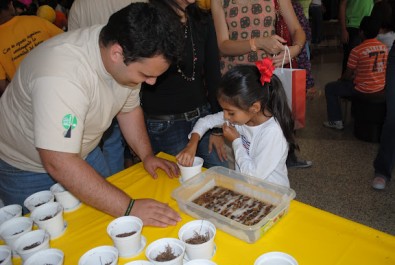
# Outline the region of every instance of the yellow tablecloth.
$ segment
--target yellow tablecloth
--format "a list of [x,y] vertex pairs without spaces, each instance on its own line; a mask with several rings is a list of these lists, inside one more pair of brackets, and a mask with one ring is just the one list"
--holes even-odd
[[[257,257],[264,253],[272,251],[280,251],[288,253],[297,259],[300,265],[391,265],[395,265],[395,237],[390,235],[299,202],[295,200],[291,202],[289,213],[273,227],[260,239],[253,244],[249,244],[219,230],[215,238],[216,246],[216,252],[212,260],[219,265],[252,265]],[[50,242],[51,247],[61,249],[65,254],[65,265],[77,265],[80,257],[87,251],[95,247],[103,245],[112,245],[112,241],[106,232],[106,227],[114,218],[83,204],[78,210],[63,214],[68,226],[63,236]],[[108,179],[111,183],[124,190],[134,198],[153,198],[166,203],[175,209],[179,211],[176,201],[171,198],[171,192],[180,185],[178,179],[169,179],[164,172],[160,170],[158,179],[152,179],[140,163],[113,176]],[[143,227],[142,234],[147,238],[147,245],[157,239],[164,237],[177,237],[178,230],[184,223],[194,219],[188,215],[181,213],[183,220],[177,226],[165,228]],[[133,260],[145,259],[144,251],[137,256],[129,259],[120,258],[118,264],[122,265]],[[159,156],[174,160],[174,157],[161,153]],[[19,259],[14,259],[14,265],[22,264]]]

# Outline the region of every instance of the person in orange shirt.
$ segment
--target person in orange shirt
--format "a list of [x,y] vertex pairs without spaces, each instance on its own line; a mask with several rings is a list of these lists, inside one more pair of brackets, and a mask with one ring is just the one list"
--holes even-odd
[[54,36],[63,32],[63,31],[47,20],[34,16],[16,16],[12,1],[13,0],[0,0],[0,49],[2,52],[0,55],[0,97],[5,90],[6,87],[13,77],[19,65],[28,53],[42,42]]
[[348,59],[346,70],[338,81],[328,83],[325,87],[325,93],[327,105],[327,110],[328,120],[322,124],[326,127],[341,130],[344,128],[342,117],[340,102],[340,97],[352,97],[360,93],[371,94],[379,92],[383,90],[385,86],[385,80],[386,66],[388,54],[388,49],[386,45],[376,39],[380,28],[380,21],[370,16],[365,16],[362,20],[360,26],[360,32],[363,42],[359,45],[353,48]]

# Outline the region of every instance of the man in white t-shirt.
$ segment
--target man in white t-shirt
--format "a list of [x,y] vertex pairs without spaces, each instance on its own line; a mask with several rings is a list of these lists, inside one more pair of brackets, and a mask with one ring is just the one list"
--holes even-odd
[[149,199],[136,200],[131,211],[127,210],[131,204],[131,197],[105,180],[102,166],[103,156],[97,146],[105,130],[110,126],[112,119],[116,116],[128,143],[142,159],[145,168],[153,177],[157,177],[155,170],[161,167],[170,177],[178,175],[178,168],[174,163],[154,156],[147,134],[138,96],[141,82],[154,84],[158,76],[168,69],[170,63],[179,57],[183,38],[178,16],[166,7],[144,3],[136,3],[128,6],[112,15],[106,26],[98,25],[65,33],[53,38],[37,47],[24,59],[5,93],[0,100],[0,192],[0,198],[7,204],[17,203],[22,204],[25,198],[35,192],[47,189],[57,181],[82,201],[112,216],[120,216],[126,213],[140,217],[145,225],[164,226],[176,224],[180,219],[179,214],[165,204]]
[[[68,19],[68,30],[76,30],[74,29],[89,27],[98,24],[106,24],[109,18],[112,14],[134,2],[148,2],[145,0],[75,0],[70,9]],[[116,118],[115,117],[111,125],[103,135],[101,142],[101,149],[104,155],[105,161],[107,164],[111,175],[115,174],[124,169],[125,165],[125,144]]]

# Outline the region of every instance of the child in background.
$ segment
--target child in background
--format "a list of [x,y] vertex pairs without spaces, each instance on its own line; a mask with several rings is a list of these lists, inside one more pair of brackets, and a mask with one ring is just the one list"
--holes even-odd
[[176,157],[180,164],[188,166],[192,165],[198,143],[202,135],[211,128],[222,127],[224,137],[232,143],[235,159],[235,168],[242,173],[260,178],[270,182],[289,187],[286,162],[289,144],[296,145],[293,132],[294,124],[291,111],[288,106],[286,96],[280,80],[273,73],[274,67],[270,58],[266,58],[253,65],[237,65],[224,74],[217,97],[223,111],[199,119],[192,130],[189,143]]

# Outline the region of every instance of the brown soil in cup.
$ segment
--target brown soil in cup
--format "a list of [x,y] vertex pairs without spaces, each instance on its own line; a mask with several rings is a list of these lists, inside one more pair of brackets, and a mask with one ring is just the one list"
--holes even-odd
[[208,241],[209,241],[210,237],[209,233],[207,231],[204,235],[198,234],[200,233],[195,232],[193,237],[186,240],[185,242],[189,244],[197,245],[198,244],[202,244]]
[[33,249],[35,247],[39,246],[41,243],[40,242],[36,242],[36,243],[31,244],[33,245],[26,246],[22,249],[24,250],[26,250]]
[[11,235],[16,235],[21,233],[25,230],[21,230],[21,231],[16,232],[13,234]]
[[41,219],[39,220],[42,221],[48,220],[54,217],[55,216],[50,215],[45,217]]
[[167,245],[164,252],[160,252],[154,260],[157,261],[161,262],[168,261],[172,260],[178,257],[179,256],[176,256],[173,250],[170,246],[171,245]]
[[137,231],[133,231],[131,232],[127,232],[120,234],[119,234],[115,236],[121,238],[130,236],[135,234],[136,232]]

